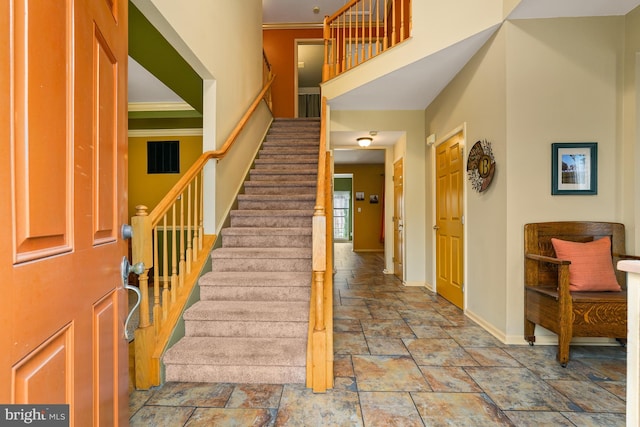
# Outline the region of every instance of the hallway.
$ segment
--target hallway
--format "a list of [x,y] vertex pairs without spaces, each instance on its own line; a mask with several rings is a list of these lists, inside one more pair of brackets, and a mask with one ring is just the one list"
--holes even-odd
[[625,426],[626,360],[623,347],[572,347],[571,360],[567,368],[562,368],[555,360],[556,346],[527,346],[506,346],[463,315],[461,311],[443,299],[423,288],[404,287],[395,277],[383,274],[383,255],[376,253],[353,253],[349,243],[335,244],[334,311],[335,388],[324,394],[314,394],[300,384],[266,385],[170,383],[153,390],[132,392],[130,400],[131,426],[441,426],[510,426]]

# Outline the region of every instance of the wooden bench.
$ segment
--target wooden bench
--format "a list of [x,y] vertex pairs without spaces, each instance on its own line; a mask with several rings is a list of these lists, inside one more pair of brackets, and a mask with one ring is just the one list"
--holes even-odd
[[569,269],[570,261],[557,258],[551,239],[555,238],[567,241],[580,242],[591,242],[608,236],[611,240],[611,256],[614,269],[619,259],[640,259],[639,257],[625,255],[625,234],[624,225],[618,223],[596,222],[547,222],[525,224],[525,283],[524,332],[525,338],[532,346],[535,341],[535,326],[539,325],[558,334],[558,348],[557,359],[564,368],[569,360],[569,348],[572,337],[605,337],[626,340],[627,328],[627,307],[626,274],[615,270],[616,279],[623,291],[617,292],[589,291],[585,292],[571,291],[569,284]]

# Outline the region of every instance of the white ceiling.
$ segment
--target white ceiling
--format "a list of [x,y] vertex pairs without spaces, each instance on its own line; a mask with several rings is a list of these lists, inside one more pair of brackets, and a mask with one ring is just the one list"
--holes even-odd
[[184,102],[181,98],[132,58],[128,57],[128,103],[180,103]]

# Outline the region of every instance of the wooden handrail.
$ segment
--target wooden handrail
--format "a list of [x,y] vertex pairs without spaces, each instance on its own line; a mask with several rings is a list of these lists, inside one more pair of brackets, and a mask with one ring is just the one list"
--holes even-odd
[[213,150],[202,153],[189,169],[188,169],[175,185],[149,214],[153,226],[157,225],[158,221],[168,210],[175,201],[178,196],[186,189],[188,185],[200,172],[208,161],[212,159],[220,159],[224,158],[230,149],[267,92],[270,88],[275,78],[273,74],[231,133],[221,148],[217,150]]

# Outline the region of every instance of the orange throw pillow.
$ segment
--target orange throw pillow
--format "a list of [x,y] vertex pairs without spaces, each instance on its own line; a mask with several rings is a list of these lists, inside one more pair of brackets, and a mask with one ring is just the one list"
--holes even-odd
[[557,258],[571,261],[569,268],[570,291],[621,291],[614,272],[611,255],[611,242],[609,236],[595,241],[583,243],[568,241],[552,238],[551,241],[555,250]]

